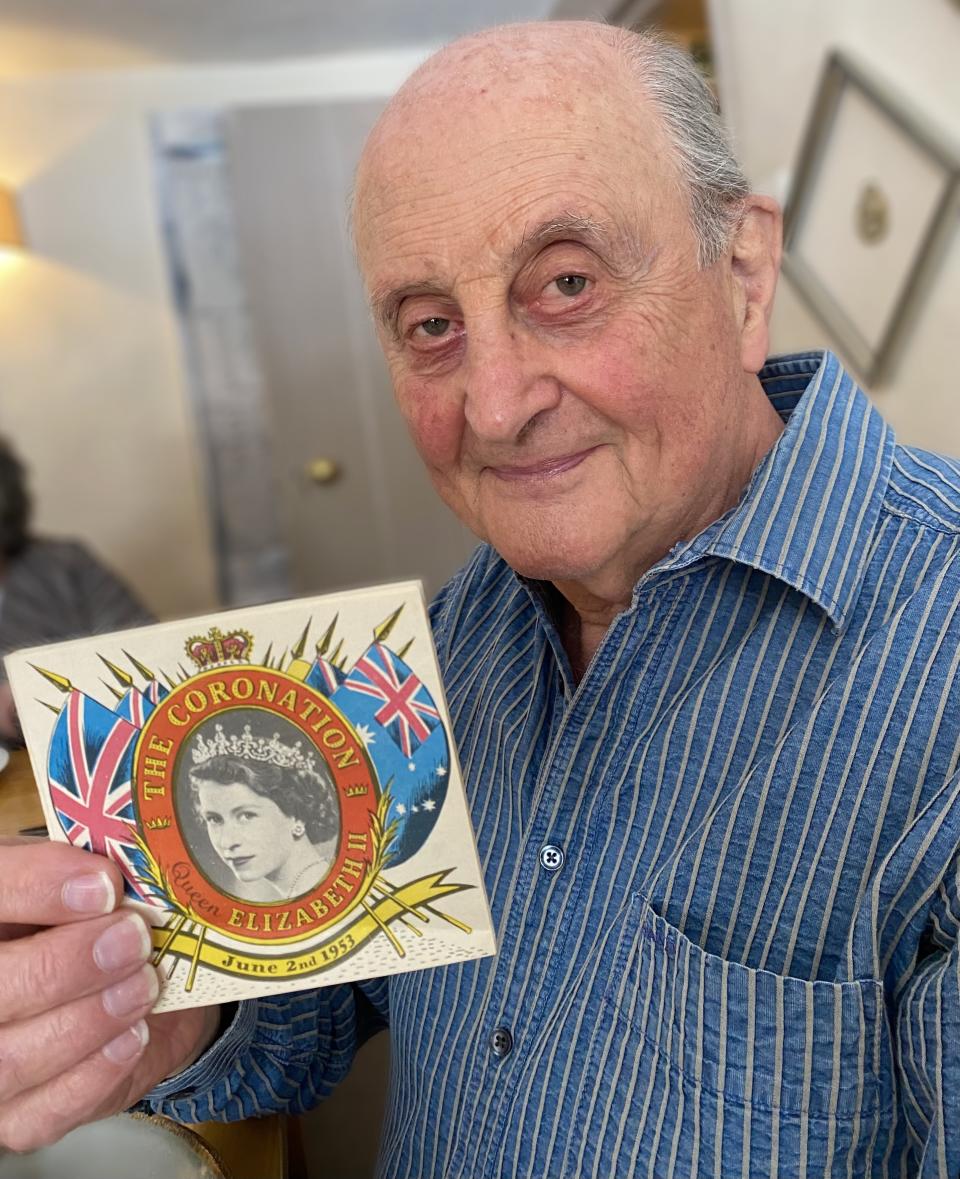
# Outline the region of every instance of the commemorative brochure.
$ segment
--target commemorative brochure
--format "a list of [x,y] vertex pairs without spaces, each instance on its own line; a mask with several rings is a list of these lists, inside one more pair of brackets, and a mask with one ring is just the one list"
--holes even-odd
[[19,651],[5,660],[51,837],[110,857],[124,874],[125,899],[149,920],[162,985],[156,1011],[203,1005],[455,963],[495,953],[495,940],[421,588],[416,581],[243,609]]

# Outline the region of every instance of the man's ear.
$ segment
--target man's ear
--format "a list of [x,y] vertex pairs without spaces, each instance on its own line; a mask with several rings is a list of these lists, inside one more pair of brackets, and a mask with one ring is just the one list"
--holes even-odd
[[741,364],[745,372],[758,373],[767,358],[769,338],[768,328],[780,265],[782,250],[782,215],[778,202],[767,196],[752,194],[746,198],[742,220],[733,240],[730,261],[740,339]]

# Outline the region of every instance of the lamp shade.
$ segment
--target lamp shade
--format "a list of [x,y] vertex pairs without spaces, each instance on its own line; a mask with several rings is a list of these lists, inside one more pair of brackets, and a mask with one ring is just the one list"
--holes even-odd
[[23,245],[23,240],[19,215],[14,194],[8,189],[0,187],[0,247],[18,247]]

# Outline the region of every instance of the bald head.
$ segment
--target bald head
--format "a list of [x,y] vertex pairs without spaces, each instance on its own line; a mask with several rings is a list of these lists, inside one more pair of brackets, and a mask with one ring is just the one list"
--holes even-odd
[[378,184],[389,184],[390,158],[409,159],[442,143],[445,153],[457,146],[468,154],[477,143],[477,117],[495,125],[497,113],[505,136],[525,112],[533,112],[543,129],[568,129],[585,104],[623,129],[617,167],[631,168],[631,134],[639,130],[641,140],[658,144],[660,170],[665,179],[675,184],[688,206],[701,266],[713,263],[727,245],[749,187],[732,153],[713,97],[686,51],[656,36],[636,33],[598,23],[565,21],[516,24],[485,30],[453,42],[428,59],[395,94],[370,136],[358,169],[354,221],[364,217],[364,204]]
[[624,31],[593,22],[532,22],[491,28],[454,41],[435,53],[405,82],[387,108],[385,118],[410,116],[420,101],[435,96],[468,101],[475,98],[506,98],[519,80],[535,83],[545,96],[553,93],[559,101],[571,99],[579,88],[587,84],[596,91],[596,81],[612,68],[618,68],[624,60],[621,48]]

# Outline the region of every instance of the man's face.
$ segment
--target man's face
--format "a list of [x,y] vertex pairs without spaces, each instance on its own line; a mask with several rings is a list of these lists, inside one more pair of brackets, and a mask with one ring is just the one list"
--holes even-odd
[[634,102],[615,107],[573,67],[569,77],[535,76],[504,89],[463,80],[447,96],[431,92],[381,129],[360,172],[357,209],[358,250],[401,411],[439,493],[460,518],[522,574],[554,580],[584,580],[633,563],[695,531],[730,500],[724,474],[736,436],[744,380],[734,288],[728,260],[701,272],[687,207],[658,121]]

